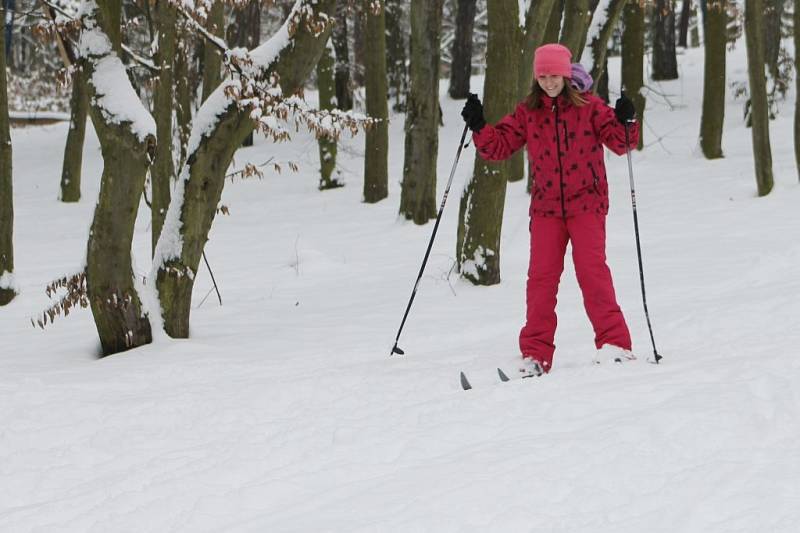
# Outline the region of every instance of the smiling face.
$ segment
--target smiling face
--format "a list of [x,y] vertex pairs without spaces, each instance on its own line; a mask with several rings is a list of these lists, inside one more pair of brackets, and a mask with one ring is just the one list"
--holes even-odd
[[555,97],[562,92],[565,84],[565,77],[558,75],[542,75],[537,77],[537,81],[542,90],[550,97]]

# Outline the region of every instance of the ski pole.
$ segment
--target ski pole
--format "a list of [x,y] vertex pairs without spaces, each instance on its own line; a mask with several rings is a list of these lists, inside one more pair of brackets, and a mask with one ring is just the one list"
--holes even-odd
[[396,354],[403,355],[404,351],[398,347],[399,339],[418,289],[419,284],[429,257],[432,247],[440,222],[455,172],[464,144],[468,129],[468,125],[465,125],[459,144],[457,152],[443,196],[429,243],[425,254],[415,283],[402,320],[394,344],[389,356]]
[[639,270],[643,305],[653,350],[655,363],[658,364],[662,357],[657,351],[647,305],[646,298],[641,248],[640,241],[636,203],[631,151],[629,135],[629,127],[630,121],[625,121],[625,130],[626,150],[629,174],[634,223]]

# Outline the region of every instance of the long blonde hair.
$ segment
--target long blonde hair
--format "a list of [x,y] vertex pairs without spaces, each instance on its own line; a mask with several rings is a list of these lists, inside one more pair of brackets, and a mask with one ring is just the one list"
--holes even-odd
[[[540,86],[535,76],[532,83],[530,92],[526,99],[526,103],[529,109],[539,109],[542,105],[542,97],[545,93],[543,89]],[[564,78],[564,88],[561,94],[564,94],[569,102],[576,107],[580,107],[586,104],[587,100],[582,96],[580,92],[571,85],[569,78]]]

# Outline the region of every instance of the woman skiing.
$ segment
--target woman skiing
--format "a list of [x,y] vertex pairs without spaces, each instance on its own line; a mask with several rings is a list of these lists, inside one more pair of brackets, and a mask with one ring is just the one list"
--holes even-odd
[[[463,108],[462,116],[473,133],[473,141],[481,158],[492,161],[505,160],[526,144],[531,172],[531,232],[530,259],[526,292],[526,322],[520,333],[519,342],[523,363],[521,371],[529,375],[539,375],[551,371],[557,320],[555,311],[557,291],[563,268],[567,243],[571,241],[573,260],[586,311],[595,332],[596,362],[603,360],[623,361],[632,359],[630,333],[616,298],[610,271],[606,263],[605,244],[605,223],[609,204],[603,145],[620,156],[637,145],[639,132],[632,101],[622,94],[613,110],[602,100],[589,92],[582,68],[573,75],[570,50],[560,44],[547,44],[536,49],[534,59],[534,78],[529,96],[516,109],[493,126],[485,123],[481,101],[472,94]],[[629,130],[629,143],[626,147],[626,123]]]

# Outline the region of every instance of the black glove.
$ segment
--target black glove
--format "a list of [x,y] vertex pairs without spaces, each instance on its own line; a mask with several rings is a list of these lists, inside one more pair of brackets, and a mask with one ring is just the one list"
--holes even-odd
[[616,101],[615,106],[615,114],[617,119],[620,123],[625,124],[635,119],[635,107],[633,101],[622,92],[620,96]]
[[461,115],[467,125],[472,131],[477,133],[487,124],[483,114],[483,107],[480,100],[476,94],[470,94],[462,110]]

